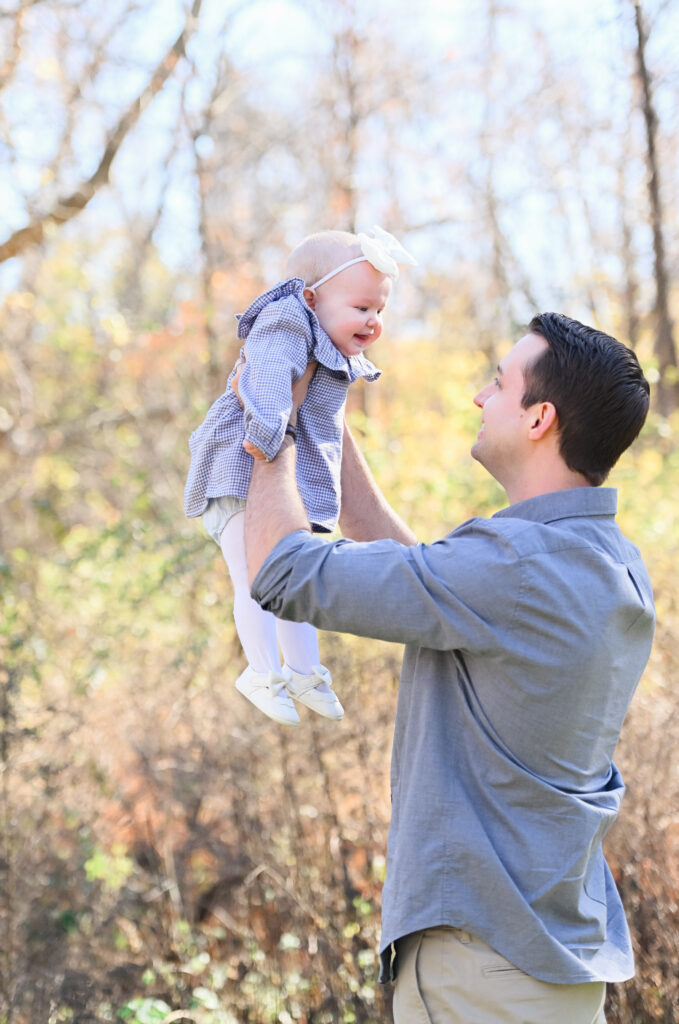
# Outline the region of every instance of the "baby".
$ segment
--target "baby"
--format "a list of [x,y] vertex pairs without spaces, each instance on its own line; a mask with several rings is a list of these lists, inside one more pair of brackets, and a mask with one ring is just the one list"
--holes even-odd
[[[190,438],[191,461],[185,492],[186,516],[202,516],[206,530],[222,549],[234,587],[234,621],[248,664],[235,683],[237,689],[270,718],[285,725],[300,723],[293,699],[329,719],[340,720],[344,713],[327,668],[321,665],[316,630],[309,624],[277,620],[250,597],[244,545],[244,512],[253,459],[273,460],[287,431],[297,433],[297,484],[313,531],[332,533],[338,521],[344,411],[348,386],[359,377],[374,382],[381,374],[363,354],[382,334],[382,315],[398,273],[397,263],[416,263],[392,235],[375,227],[370,235],[327,230],[307,237],[290,254],[286,267],[288,278],[257,298],[239,318],[238,337],[245,341],[237,366],[245,360],[238,386],[240,401],[230,385],[237,368],[230,374],[224,394],[212,405],[203,423]],[[299,412],[295,432],[288,422],[292,408],[292,385],[314,360],[318,364]],[[285,661],[281,667],[279,646]]]

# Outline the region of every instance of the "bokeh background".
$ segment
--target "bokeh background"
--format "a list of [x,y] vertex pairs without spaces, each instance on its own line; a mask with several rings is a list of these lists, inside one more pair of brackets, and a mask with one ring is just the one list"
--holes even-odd
[[653,410],[643,435],[614,471],[623,528],[640,546],[653,576],[660,618],[656,645],[623,734],[617,759],[629,785],[623,814],[606,845],[628,911],[637,955],[638,976],[608,992],[609,1024],[670,1024],[679,1018],[679,823],[677,653],[677,286],[679,251],[679,5],[676,0],[473,0],[192,0],[0,0],[0,581],[0,1023],[5,1024],[170,1024],[347,1024],[390,1021],[390,993],[376,985],[376,951],[389,810],[388,761],[401,651],[395,646],[324,634],[321,649],[348,713],[339,727],[307,714],[298,730],[277,729],[233,691],[244,661],[232,625],[230,584],[216,548],[182,512],[189,435],[222,389],[237,350],[234,315],[282,275],[286,252],[308,232],[325,227],[368,229],[376,222],[396,234],[419,260],[399,280],[375,358],[383,380],[350,395],[350,421],[388,498],[427,542],[504,504],[504,495],[467,454],[479,423],[471,399],[535,311],[557,309],[611,332],[635,348],[653,385]]

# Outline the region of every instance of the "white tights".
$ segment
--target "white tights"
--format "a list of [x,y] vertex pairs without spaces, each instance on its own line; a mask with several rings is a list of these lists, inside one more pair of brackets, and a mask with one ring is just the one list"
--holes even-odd
[[273,614],[265,611],[251,598],[245,554],[244,531],[245,512],[239,512],[230,518],[221,535],[220,544],[232,580],[234,591],[234,618],[237,632],[249,665],[257,672],[281,671],[279,644],[286,664],[294,671],[308,675],[320,661],[317,633],[314,627],[307,623],[292,622],[275,618]]

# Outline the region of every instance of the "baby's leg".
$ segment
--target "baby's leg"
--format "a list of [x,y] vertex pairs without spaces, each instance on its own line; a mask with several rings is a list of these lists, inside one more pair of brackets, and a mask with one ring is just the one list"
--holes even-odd
[[316,628],[307,623],[275,619],[278,642],[282,651],[284,660],[288,667],[299,673],[307,674],[312,672],[314,666],[319,664],[320,659],[318,639]]
[[234,590],[234,618],[239,638],[249,664],[256,672],[263,673],[271,671],[280,673],[281,667],[276,634],[276,620],[270,612],[266,612],[251,598],[245,553],[244,532],[245,512],[240,512],[232,516],[221,534],[220,545],[229,570]]
[[332,680],[329,671],[320,662],[317,634],[315,628],[306,623],[299,623],[276,619],[278,640],[283,654],[288,676],[287,690],[291,696],[323,716],[335,720],[341,719],[344,713],[341,703],[331,689]]

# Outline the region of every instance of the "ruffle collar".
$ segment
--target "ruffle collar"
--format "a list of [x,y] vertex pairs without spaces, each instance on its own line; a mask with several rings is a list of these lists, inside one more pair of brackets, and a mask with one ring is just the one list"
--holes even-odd
[[314,311],[307,306],[303,294],[305,283],[301,278],[291,278],[277,284],[256,298],[243,314],[237,315],[239,340],[246,339],[259,315],[265,307],[274,302],[293,297],[300,303],[308,319],[313,337],[313,356],[328,369],[346,376],[352,382],[362,376],[369,381],[376,380],[382,372],[362,354],[346,357],[335,347],[330,338],[320,324]]

